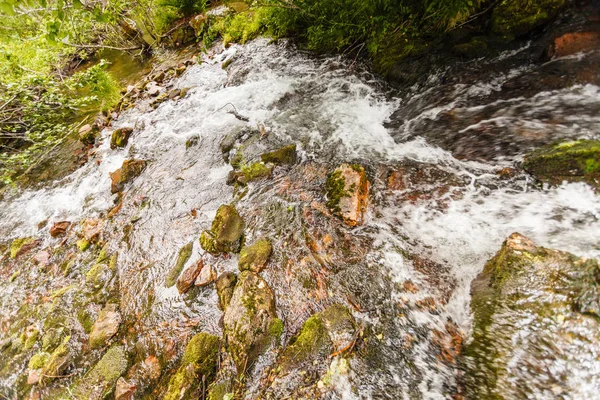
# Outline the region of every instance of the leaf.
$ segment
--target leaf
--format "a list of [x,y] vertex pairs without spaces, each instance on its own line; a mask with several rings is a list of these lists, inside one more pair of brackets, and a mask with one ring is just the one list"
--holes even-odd
[[14,16],[15,15],[14,6],[6,2],[0,2],[0,12],[10,16]]

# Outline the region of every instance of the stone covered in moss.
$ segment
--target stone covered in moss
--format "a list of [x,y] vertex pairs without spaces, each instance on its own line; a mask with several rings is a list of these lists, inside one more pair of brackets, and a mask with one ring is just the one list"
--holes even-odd
[[51,354],[47,352],[40,352],[35,354],[34,354],[29,361],[28,366],[30,370],[40,369],[44,367],[48,362],[50,360]]
[[128,363],[128,356],[123,346],[112,346],[105,354],[89,373],[76,383],[72,391],[76,398],[82,398],[93,400],[107,398],[113,391],[117,380],[127,371]]
[[138,176],[140,175],[145,168],[148,163],[144,160],[132,160],[125,160],[120,168],[114,172],[110,173],[111,182],[111,193],[116,193],[122,190],[126,184],[134,180]]
[[462,361],[468,398],[502,399],[507,398],[539,398],[545,396],[546,385],[532,384],[532,376],[529,372],[549,363],[564,365],[565,369],[561,371],[545,368],[544,374],[548,382],[561,382],[561,389],[571,394],[576,388],[569,388],[569,375],[582,377],[589,373],[588,367],[582,365],[577,360],[599,350],[600,330],[600,269],[596,260],[579,258],[571,254],[536,246],[532,241],[515,232],[505,242],[500,250],[486,265],[471,287],[471,308],[474,314],[472,340],[465,346]]
[[600,141],[594,140],[580,140],[582,141],[569,142],[556,145],[536,151],[526,157],[523,165],[524,169],[533,174],[536,178],[554,185],[559,184],[563,181],[584,181],[597,188],[600,186]]
[[204,398],[203,388],[209,385],[215,375],[217,367],[220,344],[220,339],[216,336],[203,332],[194,336],[187,345],[179,368],[175,374],[171,377],[167,391],[163,400],[175,400]]
[[17,238],[12,241],[10,248],[10,257],[14,259],[23,254],[28,252],[35,247],[36,247],[39,242],[34,238]]
[[250,271],[244,271],[239,276],[231,301],[224,314],[224,332],[228,350],[237,367],[238,373],[243,373],[245,367],[250,366],[273,340],[269,335],[269,325],[277,318],[275,306],[275,297],[273,291],[259,275]]
[[61,343],[52,353],[42,369],[42,374],[47,378],[54,379],[61,376],[71,364],[74,359],[69,346],[70,336],[66,336]]
[[166,278],[165,283],[166,287],[171,287],[175,285],[177,281],[177,279],[181,273],[185,265],[191,256],[193,249],[193,241],[180,248],[177,259],[174,265],[169,272]]
[[526,1],[518,0],[502,0],[494,9],[492,15],[491,28],[494,35],[503,37],[507,39],[512,39],[516,37],[521,36],[542,25],[548,22],[557,15],[558,11],[562,8],[566,1],[564,0],[530,0]]
[[126,146],[129,138],[134,129],[128,127],[124,128],[117,129],[112,133],[110,143],[110,149],[115,149],[120,146],[121,148]]
[[220,206],[214,219],[210,231],[204,231],[201,236],[200,241],[201,247],[206,251],[215,254],[225,252],[239,252],[241,245],[243,232],[245,228],[245,223],[238,213],[234,206],[229,205]]
[[295,164],[297,161],[296,144],[291,144],[274,151],[262,154],[261,156],[261,160],[266,163],[271,163],[279,165],[286,164]]
[[238,266],[240,271],[249,270],[258,273],[264,269],[272,252],[272,246],[270,241],[265,238],[261,238],[251,245],[243,247],[240,253]]
[[219,308],[224,311],[226,310],[230,303],[237,281],[237,276],[232,272],[223,272],[217,279],[215,284],[219,301]]
[[241,185],[245,185],[250,182],[270,177],[272,173],[273,169],[273,165],[267,165],[262,162],[258,162],[248,165],[242,165],[239,171],[231,171],[228,177],[227,182],[228,184],[232,184],[237,183]]
[[329,175],[326,182],[327,196],[327,205],[333,212],[341,217],[347,225],[352,227],[364,223],[364,216],[368,203],[368,197],[369,185],[364,168],[358,165],[343,164]]

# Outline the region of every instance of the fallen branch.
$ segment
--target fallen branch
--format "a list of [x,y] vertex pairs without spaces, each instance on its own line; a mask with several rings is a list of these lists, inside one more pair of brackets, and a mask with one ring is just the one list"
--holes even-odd
[[92,45],[74,44],[66,42],[63,42],[65,45],[78,48],[93,49],[109,49],[121,51],[129,51],[141,49],[144,47],[140,45],[138,45],[130,47],[120,47],[105,45]]

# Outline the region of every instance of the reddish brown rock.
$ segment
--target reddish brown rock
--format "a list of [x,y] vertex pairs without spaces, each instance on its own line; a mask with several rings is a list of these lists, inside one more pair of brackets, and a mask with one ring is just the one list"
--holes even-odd
[[213,268],[213,267],[205,265],[200,272],[195,281],[195,286],[199,286],[201,287],[206,286],[215,281],[216,279],[216,274]]
[[90,242],[97,242],[103,230],[105,224],[103,220],[99,219],[88,219],[84,221],[82,228],[82,232],[85,239]]
[[203,269],[204,265],[201,259],[198,262],[190,266],[186,269],[182,273],[177,280],[176,286],[180,294],[182,294],[189,290],[194,283],[196,279]]
[[364,222],[364,217],[368,204],[369,180],[368,182],[364,168],[358,165],[343,164],[332,173],[327,179],[328,201],[327,205],[336,214],[342,217],[343,221],[348,225],[352,227],[360,225]]
[[56,237],[64,235],[70,226],[72,224],[68,221],[60,221],[62,222],[58,222],[54,223],[50,229],[50,234],[52,237]]
[[125,184],[130,182],[138,176],[139,176],[146,166],[146,161],[142,160],[125,160],[122,165],[122,167],[115,171],[110,173],[111,183],[111,193],[116,193],[123,190]]
[[557,58],[572,55],[581,52],[586,52],[598,49],[600,48],[600,32],[590,31],[588,32],[577,32],[567,33],[555,39],[548,52],[549,58]]
[[127,382],[122,376],[116,381],[115,396],[115,400],[129,400],[133,399],[134,391],[135,393],[136,386]]
[[105,346],[110,339],[116,334],[121,323],[122,318],[120,314],[117,310],[117,304],[108,304],[100,313],[91,330],[89,342],[91,349]]

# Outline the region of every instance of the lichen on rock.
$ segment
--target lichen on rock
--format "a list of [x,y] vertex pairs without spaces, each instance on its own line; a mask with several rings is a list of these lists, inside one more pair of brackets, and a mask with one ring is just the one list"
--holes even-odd
[[175,285],[177,281],[177,279],[181,273],[185,265],[191,256],[193,249],[193,242],[190,242],[182,247],[179,251],[177,259],[174,265],[169,272],[166,278],[165,283],[166,287],[171,287]]
[[327,196],[327,205],[333,212],[341,217],[346,224],[352,227],[360,225],[364,222],[364,216],[368,203],[368,194],[370,185],[363,167],[358,165],[343,164],[329,175],[326,182]]
[[251,245],[243,247],[240,253],[238,266],[240,271],[249,270],[259,274],[265,267],[272,252],[272,246],[270,241],[265,238],[261,238]]

